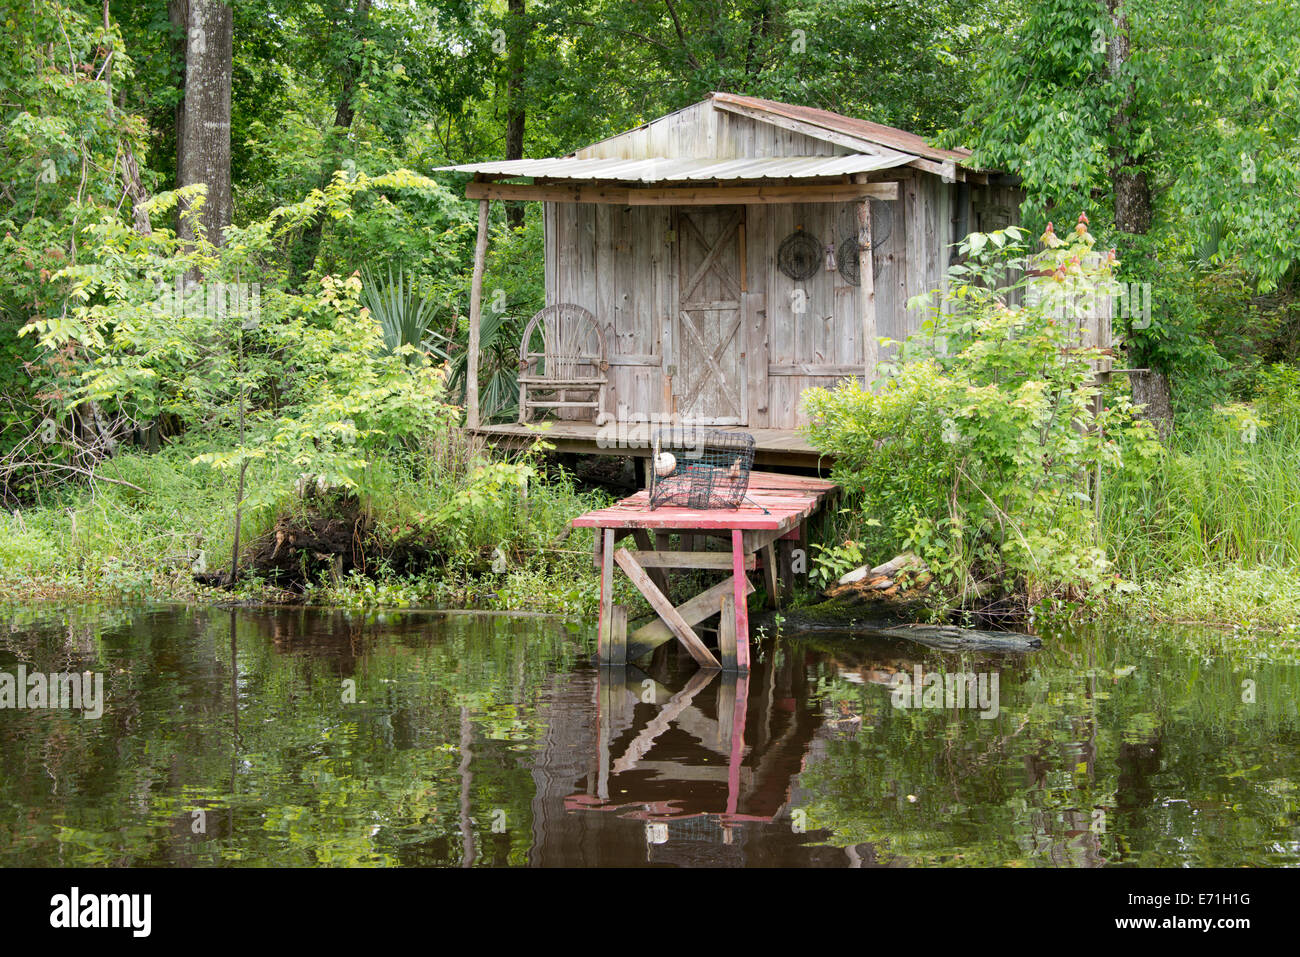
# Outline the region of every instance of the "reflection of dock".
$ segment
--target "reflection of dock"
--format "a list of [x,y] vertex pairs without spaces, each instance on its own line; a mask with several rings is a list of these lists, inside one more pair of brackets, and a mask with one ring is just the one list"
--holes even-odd
[[[742,788],[752,784],[753,768],[742,767],[746,750],[744,736],[749,677],[720,674],[715,671],[695,671],[681,689],[674,693],[635,668],[613,668],[600,671],[598,686],[597,772],[588,776],[586,792],[566,798],[566,810],[593,809],[627,811],[625,816],[650,820],[716,812],[734,816],[738,811]],[[711,714],[694,701],[708,687],[715,695]],[[637,704],[653,706],[652,718],[638,722]],[[680,784],[689,784],[690,797],[683,794]],[[621,798],[629,793],[635,797],[630,802]]]
[[844,864],[843,853],[834,848],[814,846],[826,833],[805,833],[790,807],[792,788],[823,719],[817,711],[795,705],[803,696],[804,668],[788,659],[776,668],[760,663],[747,675],[698,670],[684,678],[657,671],[654,677],[635,668],[608,668],[566,675],[566,687],[555,690],[568,701],[584,691],[595,705],[595,715],[579,727],[570,708],[558,703],[533,775],[538,788],[534,806],[533,865],[587,865],[643,863],[723,864]]

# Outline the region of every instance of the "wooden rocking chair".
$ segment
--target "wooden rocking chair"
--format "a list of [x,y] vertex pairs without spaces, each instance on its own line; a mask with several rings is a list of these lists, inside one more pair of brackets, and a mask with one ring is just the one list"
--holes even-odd
[[[567,303],[548,306],[534,315],[525,328],[520,347],[519,372],[519,423],[527,423],[535,409],[568,410],[590,410],[591,422],[598,417],[604,403],[608,366],[604,335],[594,316],[582,306]],[[568,419],[579,416],[561,413],[561,417]]]

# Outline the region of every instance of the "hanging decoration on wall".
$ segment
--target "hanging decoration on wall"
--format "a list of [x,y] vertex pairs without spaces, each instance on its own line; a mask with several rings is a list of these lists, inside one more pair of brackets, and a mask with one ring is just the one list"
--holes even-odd
[[[890,239],[892,232],[893,209],[890,202],[878,200],[871,200],[873,248],[873,279],[879,277],[885,258],[883,251]],[[843,280],[853,286],[860,286],[860,271],[856,231],[839,244],[837,253],[838,271]]]
[[847,283],[853,286],[860,286],[860,268],[858,244],[856,237],[851,236],[843,240],[840,245],[837,257],[839,274]]
[[778,268],[789,278],[796,281],[807,280],[816,274],[822,266],[823,250],[822,245],[817,238],[805,232],[800,228],[785,238],[779,246],[777,257]]

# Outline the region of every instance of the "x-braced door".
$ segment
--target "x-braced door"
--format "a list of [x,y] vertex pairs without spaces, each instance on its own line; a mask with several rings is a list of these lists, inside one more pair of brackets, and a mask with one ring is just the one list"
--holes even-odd
[[747,402],[741,304],[744,206],[678,208],[677,217],[679,296],[673,334],[676,371],[672,384],[679,416],[708,424],[746,424]]

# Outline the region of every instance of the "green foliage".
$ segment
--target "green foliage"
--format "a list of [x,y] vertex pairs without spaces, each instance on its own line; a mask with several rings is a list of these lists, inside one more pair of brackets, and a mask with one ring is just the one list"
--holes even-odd
[[1256,379],[1256,402],[1263,417],[1273,422],[1300,426],[1300,366],[1276,363],[1260,371]]
[[1110,123],[1124,92],[1106,72],[1106,41],[1112,32],[1105,4],[1091,0],[1029,0],[1010,11],[1011,21],[1000,34],[990,37],[972,100],[954,143],[975,149],[977,164],[1020,174],[1027,197],[1024,209],[1026,226],[1042,229],[1052,208],[1081,210],[1098,220],[1105,208],[1095,197],[1095,188],[1108,182],[1111,163],[1109,151],[1115,143]]
[[[145,495],[124,484],[100,483],[90,488],[45,489],[41,503],[19,510],[0,526],[0,597],[25,600],[35,597],[193,599],[205,593],[192,577],[195,570],[215,570],[229,560],[233,530],[235,477],[192,461],[207,448],[206,441],[180,440],[155,453],[127,452],[116,456],[103,468],[106,476],[146,490]],[[267,531],[274,516],[269,512],[244,515],[242,534],[247,541]],[[294,475],[287,463],[275,463],[262,473],[272,488],[290,484]]]
[[[929,333],[949,339],[946,356],[918,341],[905,345],[869,415],[845,395],[842,414],[899,455],[869,460],[873,445],[859,447],[861,486],[881,493],[862,515],[842,516],[812,570],[826,581],[884,542],[962,558],[945,573],[953,583],[1017,588],[1025,566],[1043,578],[1095,577],[1083,499],[1036,501],[1043,484],[1084,493],[1060,476],[1101,466],[1106,557],[1134,576],[1159,575],[1192,562],[1288,564],[1294,551],[1294,463],[1286,450],[1297,421],[1297,158],[1296,2],[1124,0],[1132,58],[1113,76],[1104,51],[1115,35],[1106,4],[1091,0],[981,0],[917,7],[868,1],[529,0],[522,14],[504,4],[236,1],[231,161],[236,223],[223,248],[175,243],[175,168],[175,116],[183,75],[165,5],[110,1],[108,27],[98,4],[31,0],[5,8],[0,87],[0,455],[33,457],[46,469],[5,467],[5,491],[31,521],[3,536],[10,569],[50,569],[48,544],[76,555],[79,581],[157,579],[128,546],[154,519],[90,518],[100,505],[144,511],[134,490],[106,483],[63,487],[88,461],[155,494],[181,472],[169,458],[153,470],[127,448],[136,441],[219,468],[208,480],[180,483],[215,512],[177,511],[187,535],[228,536],[236,476],[248,467],[251,530],[287,503],[301,473],[362,492],[362,499],[469,564],[503,546],[521,597],[538,581],[561,590],[560,563],[530,557],[579,499],[532,460],[498,462],[446,438],[464,394],[473,209],[454,189],[407,171],[503,156],[507,117],[525,114],[525,155],[558,154],[724,89],[834,109],[975,147],[977,163],[1018,172],[1029,194],[1023,215],[1035,229],[1062,208],[1088,210],[1104,243],[1119,247],[1123,281],[1152,283],[1152,323],[1116,317],[1124,364],[1172,371],[1180,434],[1158,473],[1128,467],[1147,448],[1121,428],[1114,449],[1075,448],[1059,427],[1083,392],[1067,376],[1028,368],[1051,353],[1012,339],[976,290],[1003,284],[981,248],[967,262],[968,302],[950,305]],[[522,230],[494,221],[484,298],[479,394],[487,418],[514,418],[517,350],[522,325],[542,304],[542,217],[529,205]],[[1117,156],[1149,176],[1155,208],[1148,236],[1111,235],[1111,180]],[[204,293],[215,283],[259,283],[258,316],[207,312]],[[124,187],[127,150],[138,160],[155,232],[138,235]],[[441,593],[484,596],[477,571],[440,578]],[[324,223],[312,267],[290,268],[317,217]],[[1041,439],[1031,420],[1066,394],[1055,429]],[[1052,562],[1074,540],[1087,574]],[[1021,475],[1027,485],[1006,497],[990,475]],[[407,349],[434,342],[445,371]],[[990,562],[981,540],[1013,563]],[[76,535],[55,510],[78,514]]]
[[[579,491],[567,474],[542,469],[542,446],[513,460],[498,460],[466,442],[459,428],[424,435],[417,450],[390,450],[369,464],[359,508],[371,521],[366,573],[310,583],[307,601],[351,607],[464,606],[552,611],[577,620],[592,614],[599,596],[598,578],[590,574],[590,543],[584,534],[563,545],[572,516],[610,503],[605,493]],[[0,598],[26,600],[33,597],[190,600],[208,593],[194,582],[194,571],[218,571],[230,560],[237,474],[200,463],[210,440],[195,436],[172,442],[156,453],[124,452],[105,465],[106,475],[146,490],[144,495],[125,485],[102,483],[88,489],[69,487],[40,504],[0,518]],[[301,472],[287,459],[258,463],[257,479],[280,496],[258,495],[265,508],[245,508],[241,537],[248,544],[271,532],[277,519],[291,524],[308,519],[311,507],[293,489]],[[250,572],[241,580],[239,596],[249,600],[277,599],[283,592]],[[430,555],[420,567],[396,568],[390,558],[416,545]]]
[[0,47],[0,396],[0,453],[8,453],[42,417],[27,365],[40,362],[39,352],[17,338],[18,329],[29,321],[59,316],[64,308],[64,285],[51,279],[58,271],[84,257],[81,226],[122,205],[124,196],[117,172],[124,147],[143,155],[145,129],[139,118],[115,108],[110,94],[132,83],[132,65],[116,25],[105,29],[95,15],[57,0],[34,0],[28,3],[7,4],[0,15],[5,41]]
[[1300,563],[1300,422],[1280,416],[1275,422],[1250,405],[1239,403],[1222,408],[1214,417],[1196,425],[1186,424],[1176,436],[1163,468],[1147,476],[1107,474],[1103,491],[1103,525],[1122,572],[1135,579],[1160,580],[1200,566],[1208,569],[1293,568]]
[[[974,148],[976,163],[1018,173],[1026,190],[1023,221],[1035,231],[1059,209],[1083,209],[1099,224],[1111,222],[1117,170],[1141,173],[1151,188],[1152,218],[1148,235],[1100,232],[1118,247],[1127,283],[1151,283],[1152,315],[1138,324],[1125,316],[1117,325],[1134,367],[1152,367],[1178,375],[1175,393],[1184,409],[1224,399],[1223,386],[1234,378],[1228,366],[1250,368],[1253,353],[1275,347],[1269,324],[1293,319],[1297,210],[1300,83],[1296,76],[1296,0],[1266,4],[1237,0],[1208,4],[1186,0],[1128,0],[1110,5],[1090,0],[1027,0],[1011,7],[1008,29],[989,39],[974,96],[950,141]],[[1129,58],[1120,67],[1108,62],[1108,46],[1118,38],[1111,11],[1125,19]],[[1286,351],[1271,358],[1295,357],[1293,334]],[[1277,290],[1286,290],[1280,302],[1261,301]]]
[[[862,543],[852,539],[845,539],[836,544],[826,545],[816,544],[812,546],[815,552],[812,562],[811,577],[814,584],[823,587],[830,584],[846,572],[863,564],[864,558]],[[880,523],[873,519],[869,519],[864,524],[878,527]]]
[[1143,580],[1140,588],[1126,598],[1126,615],[1155,621],[1213,625],[1257,634],[1263,631],[1276,631],[1292,637],[1300,625],[1300,579],[1293,565],[1280,567],[1206,567],[1191,566],[1170,574]]
[[[928,134],[946,127],[958,117],[977,68],[976,50],[997,25],[998,3],[938,1],[922,7],[865,0],[773,0],[758,4],[736,0],[679,0],[667,5],[635,0],[570,0],[530,3],[539,24],[537,46],[529,48],[535,71],[531,103],[545,103],[567,149],[581,144],[599,124],[609,134],[704,98],[711,91],[722,90],[827,108]],[[596,63],[604,71],[595,83],[585,70]]]
[[1219,0],[1214,4],[1180,3],[1174,13],[1157,3],[1151,3],[1152,49],[1150,77],[1163,119],[1160,132],[1170,184],[1168,202],[1186,217],[1177,227],[1195,237],[1214,237],[1213,265],[1238,263],[1263,293],[1275,288],[1291,272],[1297,259],[1293,238],[1300,227],[1300,210],[1294,200],[1300,188],[1300,77],[1294,67],[1300,54],[1300,36],[1294,28],[1300,7],[1296,0],[1262,4],[1241,0]]
[[447,360],[449,338],[431,327],[438,307],[431,299],[416,293],[413,277],[409,280],[405,271],[400,269],[395,275],[390,267],[386,274],[378,275],[368,268],[363,271],[363,281],[360,298],[361,304],[379,324],[383,333],[385,349],[393,353],[403,350],[409,364],[418,361],[417,352],[431,353],[439,359]]
[[[853,498],[862,518],[880,523],[866,538],[883,558],[910,549],[925,559],[948,599],[978,594],[1014,595],[1033,603],[1049,594],[1079,595],[1104,584],[1109,563],[1097,537],[1087,479],[1096,469],[1117,470],[1157,454],[1148,427],[1134,421],[1130,404],[1114,396],[1098,411],[1089,360],[1096,354],[1079,348],[1073,333],[1078,313],[1097,308],[1091,300],[1110,289],[1111,259],[1092,255],[1093,240],[1082,221],[1067,241],[1046,233],[1047,250],[1031,257],[1017,227],[990,234],[973,234],[960,245],[967,261],[951,268],[948,289],[919,333],[900,345],[897,361],[881,366],[886,375],[874,392],[855,382],[805,393],[810,440],[820,451],[837,456],[833,474]],[[1049,275],[1031,290],[1007,277],[1033,270]]]
[[[421,352],[386,350],[381,326],[360,307],[361,279],[324,276],[314,289],[299,293],[274,283],[249,283],[265,274],[257,266],[279,240],[317,212],[341,221],[350,217],[355,199],[365,193],[404,189],[437,190],[436,185],[404,171],[373,179],[340,177],[296,206],[277,209],[267,220],[231,230],[219,250],[202,240],[187,248],[165,229],[144,237],[111,217],[86,228],[96,239],[93,256],[61,270],[54,278],[67,281],[72,309],[62,316],[30,322],[21,332],[36,335],[47,354],[67,357],[45,385],[49,393],[60,397],[53,414],[66,418],[87,402],[100,404],[137,423],[170,416],[182,426],[232,433],[234,446],[203,453],[198,460],[219,468],[239,468],[247,462],[285,461],[329,484],[356,488],[374,454],[447,421],[456,411],[444,403],[441,375]],[[268,504],[284,491],[259,482],[255,504]],[[170,208],[178,193],[155,196],[153,210]],[[198,271],[205,280],[195,288],[189,280]]]

